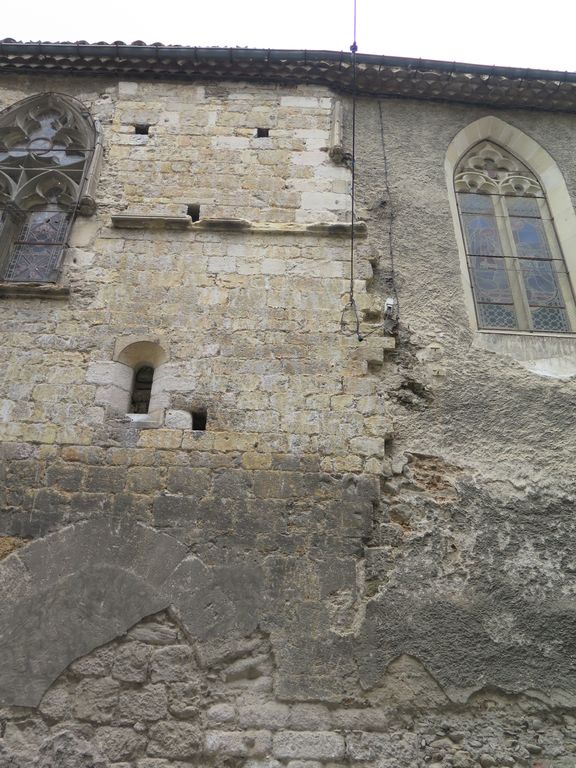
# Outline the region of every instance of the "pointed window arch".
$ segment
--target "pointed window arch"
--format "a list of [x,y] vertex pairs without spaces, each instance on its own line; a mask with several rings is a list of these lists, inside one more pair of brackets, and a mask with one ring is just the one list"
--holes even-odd
[[0,279],[6,282],[25,283],[57,282],[59,276],[62,256],[71,224],[78,212],[89,214],[94,212],[94,201],[90,193],[101,150],[97,126],[81,103],[67,96],[49,93],[29,98],[12,106],[0,114],[0,205],[1,209],[0,252]]
[[[542,176],[553,179],[557,202],[561,198],[563,209],[567,207],[560,188],[565,186],[561,175],[551,158],[531,139],[496,118],[488,118],[473,125],[468,133],[474,139],[450,168],[454,210],[459,226],[459,235],[477,327],[482,330],[515,331],[538,333],[576,333],[576,309],[571,277],[554,219],[554,207],[550,204],[542,179],[518,155],[498,142],[497,138],[505,138],[518,149],[530,150],[527,154],[541,166]],[[457,144],[463,145],[462,131],[451,146],[452,155]],[[479,139],[479,125],[485,129],[491,127],[487,137]],[[569,217],[563,210],[564,236]],[[569,205],[572,221],[575,214]]]

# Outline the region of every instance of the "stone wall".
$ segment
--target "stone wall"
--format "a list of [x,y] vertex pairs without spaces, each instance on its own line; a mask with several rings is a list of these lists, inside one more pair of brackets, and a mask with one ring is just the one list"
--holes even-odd
[[[120,638],[73,662],[44,695],[38,709],[13,708],[4,710],[0,757],[13,766],[85,766],[101,768],[173,768],[177,766],[221,766],[227,768],[318,768],[323,765],[339,768],[455,766],[461,768],[526,765],[572,766],[575,762],[574,718],[554,716],[523,697],[513,699],[495,694],[477,697],[465,712],[452,706],[417,661],[405,656],[394,663],[389,688],[376,706],[337,707],[318,703],[281,703],[274,695],[275,658],[269,638],[258,632],[234,642],[191,644],[174,619],[163,612],[140,622]],[[401,696],[410,689],[418,693],[429,712],[406,708]]]
[[[105,152],[95,216],[77,219],[61,278],[69,297],[2,298],[2,510],[0,516],[0,687],[3,760],[6,765],[180,768],[186,765],[261,768],[361,765],[388,768],[415,766],[570,768],[574,763],[575,676],[571,659],[576,618],[573,602],[573,381],[530,373],[508,343],[470,329],[444,175],[444,157],[452,136],[486,110],[420,102],[359,100],[357,118],[358,209],[368,228],[356,240],[356,299],[365,340],[341,333],[341,316],[348,297],[350,237],[343,224],[349,216],[349,169],[329,159],[334,93],[309,86],[121,82],[19,78],[2,82],[1,105],[47,89],[81,98],[102,126]],[[163,351],[156,373],[161,415],[140,422],[121,411],[127,386],[115,378],[125,348],[145,342]],[[539,141],[563,169],[571,194],[576,183],[572,116],[516,112],[498,114]],[[536,356],[572,358],[576,341],[539,337]],[[391,295],[400,300],[396,342],[381,332],[383,302]],[[200,205],[201,222],[172,230],[168,219],[183,220],[189,205]],[[190,413],[207,410],[206,430],[191,430]],[[527,356],[534,340],[515,337]],[[270,129],[269,138],[256,138],[257,127]],[[350,145],[349,103],[344,148]]]

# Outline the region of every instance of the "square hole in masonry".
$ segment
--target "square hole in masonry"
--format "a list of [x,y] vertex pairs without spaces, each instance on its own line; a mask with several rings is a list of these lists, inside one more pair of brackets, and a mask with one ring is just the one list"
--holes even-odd
[[196,203],[192,204],[188,204],[186,212],[187,214],[191,218],[193,222],[199,221],[200,217],[200,205]]
[[192,429],[196,431],[205,431],[207,423],[207,409],[197,409],[192,411]]
[[137,135],[149,135],[150,124],[138,124],[134,126],[134,133]]
[[265,138],[269,137],[269,133],[270,129],[261,127],[262,128],[256,128],[256,137],[259,138]]

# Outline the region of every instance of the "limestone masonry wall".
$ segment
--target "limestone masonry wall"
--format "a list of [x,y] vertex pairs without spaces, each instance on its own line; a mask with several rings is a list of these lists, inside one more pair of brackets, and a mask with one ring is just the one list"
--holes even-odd
[[[350,265],[350,166],[346,153],[332,153],[338,102],[344,105],[343,150],[350,149],[351,103],[326,89],[308,85],[158,82],[4,75],[0,84],[1,108],[36,93],[61,92],[80,100],[101,127],[104,150],[94,216],[77,216],[65,254],[59,294],[0,296],[0,481],[0,765],[12,768],[322,768],[573,768],[576,762],[573,456],[576,449],[573,376],[537,375],[533,368],[576,371],[576,339],[481,333],[470,328],[444,170],[445,151],[458,131],[487,113],[482,107],[359,98],[357,117],[357,215],[354,289],[363,341],[356,339],[347,313]],[[575,189],[574,116],[501,110],[498,117],[532,136],[556,159],[572,195]],[[129,414],[133,371],[142,362],[155,368],[150,415]],[[394,296],[396,320],[383,331],[384,301]],[[205,413],[205,430],[192,420]]]

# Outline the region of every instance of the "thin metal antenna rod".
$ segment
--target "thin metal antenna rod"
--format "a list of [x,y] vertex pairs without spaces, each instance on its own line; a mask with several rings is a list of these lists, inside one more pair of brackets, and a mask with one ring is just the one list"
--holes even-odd
[[354,267],[355,245],[354,239],[355,233],[354,229],[355,219],[355,155],[356,133],[356,55],[358,47],[356,40],[357,19],[356,0],[354,0],[353,26],[354,34],[353,44],[349,47],[352,54],[352,73],[353,77],[352,100],[352,130],[351,175],[351,234],[350,243],[351,247],[350,260],[350,303],[354,303]]
[[[356,0],[353,0],[353,21],[354,39],[350,49],[352,56],[352,135],[351,168],[351,223],[350,246],[350,272],[349,299],[342,313],[340,327],[343,334],[349,336],[355,335],[360,342],[364,338],[360,332],[360,319],[354,296],[354,284],[355,272],[354,268],[355,244],[355,158],[356,136],[356,55],[358,48],[356,40],[357,17]],[[351,315],[353,331],[349,331],[347,318]]]

